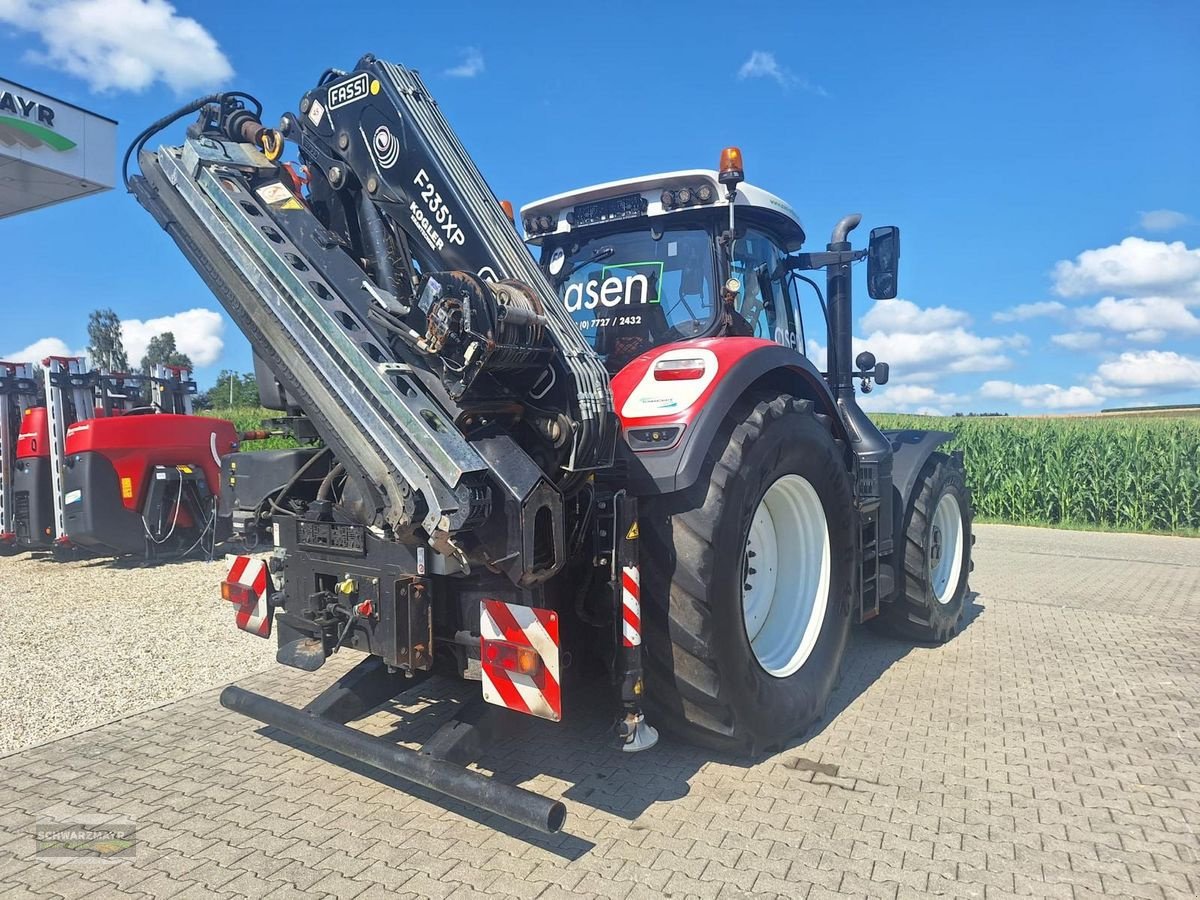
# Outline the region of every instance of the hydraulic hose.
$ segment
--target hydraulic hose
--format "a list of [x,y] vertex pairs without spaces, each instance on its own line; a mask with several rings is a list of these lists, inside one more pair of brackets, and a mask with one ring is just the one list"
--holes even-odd
[[341,463],[336,463],[330,470],[320,484],[316,496],[316,500],[321,501],[328,500],[332,492],[333,485],[337,478],[345,474],[345,466]]
[[128,169],[130,158],[144,147],[149,138],[184,116],[202,109],[209,104],[223,104],[230,97],[249,101],[256,108],[255,117],[261,117],[262,105],[257,99],[241,91],[231,91],[211,94],[200,97],[155,121],[148,126],[136,136],[127,149],[122,160],[122,177],[127,190],[131,190],[131,183]]
[[359,213],[362,231],[371,258],[375,261],[377,286],[382,290],[392,294],[396,292],[394,270],[387,243],[383,221],[377,208],[364,190],[359,195]]

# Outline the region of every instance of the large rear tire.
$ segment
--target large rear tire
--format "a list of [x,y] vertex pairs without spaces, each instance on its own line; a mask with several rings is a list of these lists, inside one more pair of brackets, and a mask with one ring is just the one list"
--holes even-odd
[[902,567],[899,593],[894,601],[886,606],[877,620],[882,628],[903,637],[922,642],[943,643],[953,637],[959,630],[969,589],[968,580],[972,565],[972,506],[961,458],[935,451],[924,465],[915,485],[903,522]]
[[653,721],[689,740],[709,746],[750,752],[780,747],[823,714],[838,674],[849,629],[854,550],[852,497],[843,449],[829,432],[828,419],[814,415],[811,403],[785,394],[757,394],[739,409],[713,445],[711,478],[677,494],[642,501],[641,558],[647,709]]

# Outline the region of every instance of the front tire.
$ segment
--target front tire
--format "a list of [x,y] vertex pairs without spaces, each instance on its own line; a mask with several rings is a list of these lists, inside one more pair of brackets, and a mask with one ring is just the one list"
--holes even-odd
[[811,403],[785,394],[753,395],[714,444],[712,478],[678,494],[643,500],[642,523],[643,624],[645,635],[646,705],[654,721],[691,741],[720,748],[751,752],[780,747],[823,714],[839,670],[849,628],[853,565],[853,503],[843,450],[830,434],[827,419],[815,416]]

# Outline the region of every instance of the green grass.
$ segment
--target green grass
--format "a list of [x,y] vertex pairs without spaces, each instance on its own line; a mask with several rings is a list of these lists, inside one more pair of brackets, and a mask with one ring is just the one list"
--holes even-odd
[[[199,414],[224,419],[231,421],[239,432],[264,429],[262,420],[283,416],[280,412],[260,407],[235,407],[231,408],[207,410]],[[271,449],[285,449],[300,446],[298,442],[286,437],[272,437],[264,440],[242,442],[241,449],[247,451]]]
[[1059,418],[942,418],[880,414],[872,417],[880,427],[948,430],[956,435],[948,447],[964,451],[969,480],[980,520],[1018,524],[1191,535],[1200,533],[1200,419],[1190,416],[1069,417]]

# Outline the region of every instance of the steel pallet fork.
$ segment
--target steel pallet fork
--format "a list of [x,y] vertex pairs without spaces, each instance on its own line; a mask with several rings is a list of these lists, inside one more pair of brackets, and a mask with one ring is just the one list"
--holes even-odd
[[27,410],[37,402],[37,387],[32,364],[0,361],[0,553],[16,550],[15,503],[13,483],[16,449],[20,426]]

